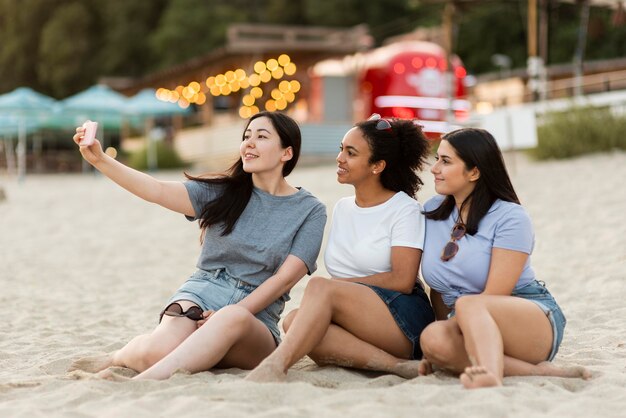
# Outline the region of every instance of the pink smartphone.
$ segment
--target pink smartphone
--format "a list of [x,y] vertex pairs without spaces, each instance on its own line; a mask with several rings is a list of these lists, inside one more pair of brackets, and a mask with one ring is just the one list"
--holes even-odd
[[80,145],[84,145],[88,146],[93,144],[95,139],[98,123],[93,121],[87,120],[82,126],[85,128],[85,132],[83,138],[80,142]]

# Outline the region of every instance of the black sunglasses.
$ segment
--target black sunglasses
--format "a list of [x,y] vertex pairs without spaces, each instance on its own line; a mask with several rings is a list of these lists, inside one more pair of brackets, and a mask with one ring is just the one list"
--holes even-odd
[[449,242],[445,246],[442,252],[441,256],[441,260],[445,262],[453,258],[457,253],[459,249],[458,243],[456,241],[460,240],[465,235],[466,231],[466,227],[462,222],[457,222],[454,226],[451,232],[451,236]]
[[159,323],[164,315],[176,317],[186,317],[192,320],[197,321],[203,319],[203,310],[199,307],[194,305],[190,307],[184,312],[181,305],[177,302],[173,302],[165,308],[161,314]]
[[367,120],[368,121],[378,121],[375,127],[376,127],[377,130],[381,130],[392,131],[392,125],[390,121],[386,119],[381,117],[381,115],[377,113],[373,113]]

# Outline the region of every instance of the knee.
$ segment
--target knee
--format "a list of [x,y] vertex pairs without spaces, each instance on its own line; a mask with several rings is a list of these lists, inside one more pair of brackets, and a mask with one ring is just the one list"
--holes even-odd
[[455,310],[457,316],[464,316],[466,313],[474,310],[481,305],[481,295],[465,295],[457,299],[455,303]]
[[311,278],[308,282],[305,290],[303,298],[306,297],[328,297],[330,294],[331,280],[323,277],[317,276]]
[[141,372],[142,371],[150,367],[158,362],[170,353],[174,348],[166,344],[155,344],[150,342],[150,343],[141,345],[136,353],[136,357],[132,363],[138,365]]
[[282,326],[285,333],[288,332],[289,329],[298,312],[298,308],[294,310],[290,311],[283,321]]
[[255,318],[250,311],[237,305],[229,305],[220,309],[214,313],[210,320],[219,321],[228,330],[239,332],[246,331],[252,323]]
[[454,349],[453,338],[437,321],[426,327],[420,336],[420,346],[423,353],[424,357],[432,361],[433,360],[445,361],[445,359],[450,358],[454,355]]

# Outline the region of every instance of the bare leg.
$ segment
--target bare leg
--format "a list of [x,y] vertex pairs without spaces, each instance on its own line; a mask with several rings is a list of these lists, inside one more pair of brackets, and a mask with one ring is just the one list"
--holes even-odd
[[98,356],[89,356],[77,359],[78,360],[73,361],[69,368],[68,367],[68,372],[80,370],[92,373],[96,373],[101,371],[109,367],[113,366],[113,357],[115,353],[109,353]]
[[[185,318],[165,316],[161,322],[152,333],[138,336],[134,338],[122,348],[115,352],[106,355],[81,358],[72,363],[68,371],[81,370],[95,373],[113,366],[126,367],[140,372],[146,369],[164,357],[196,330],[196,322]],[[188,301],[179,301],[185,310],[194,304]]]
[[[396,357],[367,342],[359,339],[338,325],[331,324],[321,342],[308,355],[319,365],[335,365],[346,367],[390,373],[409,379],[419,376],[418,370],[419,361],[412,361]],[[283,323],[283,328],[287,333],[298,311],[297,309],[288,314]]]
[[246,309],[235,305],[231,305],[221,309],[211,316],[209,320],[171,352],[161,360],[134,378],[138,380],[149,379],[166,379],[179,369],[192,373],[208,370],[217,365],[221,367],[237,367],[245,369],[251,369],[274,350],[276,346],[274,339],[267,327]]
[[423,359],[419,362],[418,369],[418,375],[421,376],[425,376],[429,375],[433,373],[433,366],[431,362],[427,359],[425,358],[421,358]]
[[500,379],[486,368],[482,366],[473,366],[465,369],[464,373],[460,374],[460,380],[463,386],[467,389],[471,389],[484,387],[501,386],[502,384],[501,379]]
[[553,337],[551,326],[547,317],[536,304],[521,298],[505,296],[479,295],[460,297],[456,303],[457,321],[463,335],[466,351],[473,365],[482,367],[470,370],[471,375],[462,380],[467,388],[501,385],[504,374],[504,353],[526,362],[536,364],[547,358],[550,351]]
[[[424,356],[421,367],[423,368],[422,375],[432,374],[432,365],[459,374],[472,365],[465,349],[464,339],[455,317],[448,320],[434,322],[426,328],[420,337],[421,345]],[[558,367],[547,361],[543,361],[536,364],[514,358],[505,354],[503,359],[504,367],[504,376],[547,376],[589,379],[592,375],[583,367],[578,366],[568,367]]]
[[[357,284],[314,277],[309,281],[303,297],[301,306],[282,344],[252,372],[248,375],[247,380],[259,381],[284,380],[288,368],[301,358],[315,349],[325,339],[332,322],[354,336],[348,343],[352,343],[358,340],[365,342],[398,358],[408,358],[412,350],[412,344],[397,326],[387,307],[381,299],[368,287]],[[328,358],[337,354],[327,350],[323,355]],[[343,346],[343,354],[354,348]],[[383,363],[390,359],[385,360],[380,355],[376,358]],[[344,362],[347,356],[342,356]],[[356,360],[350,357],[350,361]]]

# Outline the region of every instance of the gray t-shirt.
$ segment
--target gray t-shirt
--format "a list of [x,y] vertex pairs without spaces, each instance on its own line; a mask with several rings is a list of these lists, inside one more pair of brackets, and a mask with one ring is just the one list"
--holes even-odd
[[[249,202],[236,223],[231,233],[222,237],[223,225],[215,225],[207,228],[197,267],[204,270],[224,268],[228,274],[245,282],[258,286],[274,274],[290,253],[305,262],[309,275],[317,269],[316,262],[320,249],[327,216],[325,206],[309,192],[303,189],[289,196],[274,196],[255,187]],[[225,186],[193,181],[184,182],[197,217],[188,219],[197,220],[206,204],[219,196]]]

